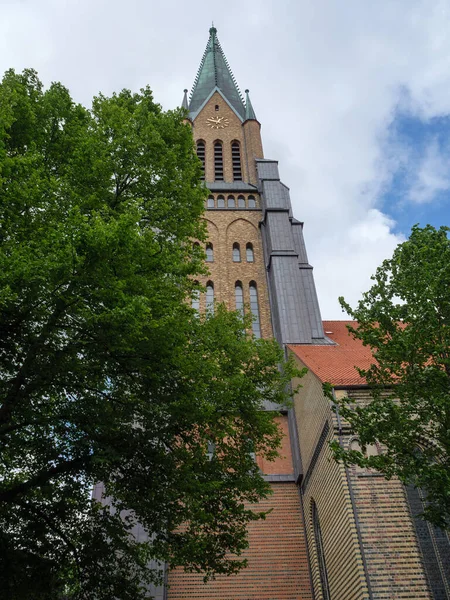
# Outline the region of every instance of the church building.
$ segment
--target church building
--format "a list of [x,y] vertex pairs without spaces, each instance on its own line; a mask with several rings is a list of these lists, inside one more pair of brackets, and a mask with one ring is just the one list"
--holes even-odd
[[[349,448],[359,444],[322,392],[322,382],[330,382],[336,395],[349,395],[356,403],[370,400],[370,390],[354,368],[367,366],[371,359],[369,351],[349,336],[345,322],[322,322],[318,300],[303,237],[303,223],[293,216],[288,187],[280,179],[277,161],[264,157],[260,125],[247,90],[243,98],[220,45],[216,28],[212,27],[190,97],[186,89],[182,105],[187,111],[208,194],[205,216],[209,237],[205,249],[210,274],[203,280],[206,292],[194,300],[200,310],[212,310],[215,301],[223,302],[232,310],[250,309],[253,319],[253,334],[257,337],[274,337],[299,365],[309,368],[291,409],[279,412],[277,417],[285,435],[279,459],[267,464],[257,458],[262,474],[270,483],[274,493],[257,508],[271,511],[265,520],[249,524],[248,568],[231,577],[220,576],[205,584],[201,576],[177,569],[166,574],[166,586],[159,593],[167,600],[293,600],[450,599],[450,548],[448,535],[413,517],[423,501],[418,490],[408,490],[397,480],[387,481],[377,473],[358,468],[348,469],[332,460],[329,442],[335,440]],[[278,407],[266,405],[265,409],[278,411]],[[382,448],[374,447],[369,451],[380,452]]]

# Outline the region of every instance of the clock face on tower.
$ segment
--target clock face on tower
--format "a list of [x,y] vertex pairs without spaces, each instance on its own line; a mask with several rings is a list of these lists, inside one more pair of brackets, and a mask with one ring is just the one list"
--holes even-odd
[[227,127],[229,124],[229,120],[225,117],[211,117],[206,120],[206,124],[212,128],[215,129],[221,129]]

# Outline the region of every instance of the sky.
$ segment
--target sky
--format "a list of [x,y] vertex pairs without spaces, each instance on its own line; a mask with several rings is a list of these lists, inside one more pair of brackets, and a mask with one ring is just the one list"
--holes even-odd
[[45,85],[61,80],[75,100],[89,107],[93,96],[100,92],[107,95],[126,87],[136,92],[149,83],[156,99],[166,110],[181,105],[184,88],[191,89],[214,20],[219,39],[241,90],[249,88],[253,107],[261,124],[265,157],[278,160],[281,179],[290,188],[294,216],[303,222],[306,243],[324,319],[346,319],[336,299],[343,295],[352,307],[370,286],[370,277],[382,261],[407,238],[413,224],[449,225],[450,205],[450,0],[228,0],[224,2],[205,0],[0,0],[0,70],[34,67]]

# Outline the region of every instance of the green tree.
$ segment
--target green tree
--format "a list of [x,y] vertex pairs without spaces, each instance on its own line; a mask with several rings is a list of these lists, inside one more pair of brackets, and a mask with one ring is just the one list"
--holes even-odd
[[[199,288],[194,279],[205,272],[203,253],[191,241],[206,239],[202,217],[205,195],[189,126],[183,124],[183,111],[163,112],[148,88],[135,95],[126,90],[109,98],[96,96],[90,111],[74,103],[65,87],[57,83],[44,90],[34,71],[6,72],[0,87],[0,586],[3,597],[13,599],[75,598],[135,600],[144,596],[143,584],[158,581],[158,571],[147,568],[153,559],[211,574],[235,572],[245,564],[238,555],[246,546],[246,523],[265,516],[248,508],[269,492],[250,454],[252,450],[273,459],[281,437],[270,413],[260,410],[265,400],[282,403],[294,367],[284,363],[277,344],[246,337],[240,316],[217,307],[216,314],[201,318],[190,306],[190,298]],[[93,486],[101,480],[111,501],[106,505],[91,500]],[[138,522],[147,530],[149,541],[139,542],[129,533]],[[217,450],[211,458],[207,448],[212,442]]]
[[375,361],[368,370],[359,370],[373,390],[373,401],[365,406],[351,406],[347,400],[338,401],[339,409],[359,437],[363,447],[378,441],[387,448],[380,456],[365,457],[362,453],[345,450],[334,444],[335,455],[349,464],[372,467],[380,471],[388,478],[398,476],[402,482],[423,489],[427,495],[427,505],[422,516],[442,528],[450,528],[450,241],[448,237],[449,228],[443,226],[438,230],[429,225],[423,228],[415,225],[409,240],[397,246],[392,258],[383,262],[372,278],[375,282],[354,310],[340,297],[341,305],[359,324],[350,328],[351,334],[372,349]]

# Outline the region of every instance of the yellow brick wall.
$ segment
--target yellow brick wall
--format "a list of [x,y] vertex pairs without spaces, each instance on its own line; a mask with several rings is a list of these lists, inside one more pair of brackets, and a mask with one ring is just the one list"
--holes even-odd
[[[194,120],[193,127],[194,141],[205,140],[205,180],[209,182],[214,181],[214,142],[218,140],[222,141],[223,147],[224,173],[224,182],[233,182],[233,176],[231,156],[231,142],[237,140],[241,146],[241,156],[242,176],[244,181],[257,185],[255,158],[263,158],[263,152],[260,131],[260,124],[256,121],[248,121],[243,124],[240,119],[220,94],[216,91]],[[227,120],[227,127],[215,129],[208,125],[208,118],[223,117]]]
[[[204,216],[207,223],[209,241],[213,244],[214,262],[207,263],[210,274],[200,280],[204,285],[209,280],[213,282],[214,286],[215,299],[219,302],[224,302],[230,310],[235,310],[235,283],[239,280],[242,284],[246,309],[249,310],[249,283],[254,280],[257,285],[262,337],[272,337],[272,332],[269,303],[261,237],[259,226],[261,215],[260,210],[208,210]],[[235,242],[239,243],[241,254],[241,262],[233,262],[232,255],[232,247]],[[254,255],[254,262],[249,264],[246,260],[246,245],[249,241],[253,245]],[[200,311],[205,309],[205,295],[202,293],[200,300]]]
[[[294,402],[301,452],[304,477],[302,485],[302,494],[313,584],[317,600],[321,600],[322,596],[315,539],[311,514],[312,500],[316,503],[321,529],[331,600],[363,600],[369,597],[366,574],[364,567],[360,541],[362,545],[373,599],[430,599],[413,523],[407,506],[404,488],[397,479],[387,481],[381,476],[367,470],[354,467],[346,471],[344,467],[334,461],[329,446],[331,440],[339,440],[338,423],[328,400],[323,396],[321,381],[310,371],[300,382],[303,386],[296,395]],[[336,390],[336,395],[349,397],[357,404],[364,404],[370,401],[370,390],[366,388],[358,390]],[[341,421],[343,432],[340,441],[346,448],[354,437],[350,434],[346,421]],[[325,423],[328,423],[328,434],[318,454],[317,448]],[[356,520],[359,524],[360,538],[357,531]],[[352,506],[351,491],[355,502]],[[304,365],[297,359],[299,366]]]
[[[353,467],[348,470],[354,494],[372,590],[375,598],[393,598],[400,599],[413,598],[418,600],[431,598],[425,575],[415,530],[406,500],[404,485],[395,478],[388,481],[382,476],[369,470]],[[367,402],[371,396],[369,390],[348,390],[346,394],[357,404]],[[349,443],[353,436],[346,436],[345,444]]]

